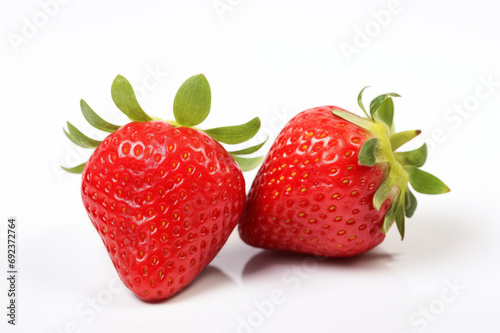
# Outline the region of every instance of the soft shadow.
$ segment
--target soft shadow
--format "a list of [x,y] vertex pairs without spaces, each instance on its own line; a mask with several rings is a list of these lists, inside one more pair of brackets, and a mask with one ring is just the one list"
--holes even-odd
[[357,256],[344,258],[325,258],[318,260],[314,256],[281,251],[263,250],[255,254],[246,264],[242,274],[245,279],[251,279],[266,271],[279,270],[286,268],[291,268],[295,265],[301,265],[310,260],[314,260],[320,268],[335,270],[382,270],[391,269],[391,264],[400,260],[409,260],[415,265],[428,265],[433,262],[443,262],[450,256],[455,256],[468,245],[472,246],[480,237],[484,237],[479,228],[474,228],[464,220],[460,221],[445,215],[434,214],[427,217],[419,217],[419,222],[409,220],[405,240],[401,241],[396,229],[390,231],[394,235],[389,235],[385,241],[375,248],[363,254]]
[[203,294],[206,293],[216,292],[229,286],[236,286],[236,283],[220,269],[214,266],[209,265],[203,270],[201,274],[194,279],[190,284],[165,301],[169,303],[183,302],[194,297],[198,297]]
[[[434,215],[420,216],[413,222],[410,218],[406,223],[407,229],[405,238],[402,242],[396,235],[391,235],[378,247],[383,247],[392,252],[396,251],[405,256],[405,260],[412,260],[413,263],[424,263],[427,267],[430,263],[443,262],[449,257],[455,257],[465,250],[474,246],[484,238],[484,226],[479,226],[468,221],[466,217],[459,219],[445,215],[439,214],[432,214]],[[389,231],[397,234],[397,230],[391,230]]]
[[281,269],[284,267],[292,267],[298,265],[305,265],[313,263],[319,267],[330,269],[343,269],[347,268],[351,269],[374,270],[385,268],[388,263],[394,260],[394,255],[389,254],[379,249],[375,249],[358,256],[343,258],[334,258],[316,257],[311,255],[292,253],[281,251],[263,250],[252,257],[245,266],[243,272],[243,278],[251,278],[260,274],[265,271],[273,269]]

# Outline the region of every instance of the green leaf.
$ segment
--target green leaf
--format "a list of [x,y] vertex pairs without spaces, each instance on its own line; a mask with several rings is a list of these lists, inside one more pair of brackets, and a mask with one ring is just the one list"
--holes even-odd
[[367,129],[371,128],[373,123],[372,120],[360,117],[351,113],[342,110],[332,109],[332,113],[337,116],[360,127],[366,129]]
[[261,124],[260,119],[257,117],[244,124],[233,126],[214,128],[205,130],[203,131],[214,139],[220,142],[230,144],[236,144],[244,142],[248,140],[254,136],[259,131]]
[[386,99],[391,99],[391,97],[401,97],[401,96],[395,93],[389,93],[387,94],[380,95],[375,98],[375,100],[374,98],[370,104],[370,114],[373,116],[377,111],[382,104]]
[[85,135],[76,128],[71,123],[67,122],[69,133],[64,129],[63,130],[66,135],[72,142],[81,147],[86,148],[97,148],[101,142],[90,138]]
[[400,196],[397,203],[397,207],[395,213],[395,218],[396,224],[402,240],[404,239],[405,229],[405,214],[404,197]]
[[408,218],[412,217],[417,207],[417,201],[415,197],[408,187],[405,192],[405,214]]
[[358,104],[367,117],[370,118],[362,102],[362,95],[365,89],[371,86],[365,86],[360,92],[358,95],[357,102],[358,100]]
[[385,235],[395,221],[396,210],[397,206],[396,203],[393,202],[391,206],[387,212],[384,218],[384,222],[381,230]]
[[68,167],[61,166],[62,169],[70,173],[79,174],[81,174],[83,171],[84,167],[86,163],[83,163],[79,165],[71,168],[66,168]]
[[420,167],[423,166],[426,160],[427,156],[427,147],[425,143],[421,146],[421,147],[415,150],[406,152],[401,152],[395,153],[396,156],[402,165],[412,165],[416,167]]
[[358,155],[358,162],[362,165],[363,165],[371,167],[375,164],[376,160],[376,156],[375,154],[376,148],[379,142],[378,138],[373,138],[366,141],[361,148]]
[[404,236],[405,228],[404,230],[405,214],[405,204],[404,206],[405,199],[404,195],[400,192],[391,204],[391,206],[387,212],[384,218],[384,222],[381,229],[382,232],[385,233],[390,229],[395,221],[403,240]]
[[137,100],[136,96],[130,83],[127,79],[120,75],[117,75],[112,84],[111,90],[112,98],[116,106],[132,121],[145,122],[153,120],[150,116],[146,114],[139,104]]
[[176,121],[183,126],[193,127],[204,121],[210,112],[211,104],[211,90],[207,79],[203,74],[199,74],[190,77],[184,82],[178,90],[175,97],[173,108]]
[[387,198],[395,184],[388,177],[379,187],[375,193],[373,199],[373,205],[378,211]]
[[379,107],[385,99],[386,97],[385,93],[384,95],[377,96],[376,98],[371,101],[370,106],[370,114],[373,116],[375,114]]
[[420,134],[422,132],[419,130],[412,130],[408,131],[405,131],[393,134],[389,138],[391,145],[392,150],[394,151]]
[[410,182],[412,186],[417,192],[427,194],[440,194],[445,193],[451,190],[440,180],[436,177],[413,166],[405,166],[404,168],[408,173],[410,178]]
[[262,162],[263,158],[262,156],[258,157],[250,158],[246,158],[235,156],[233,156],[233,158],[237,163],[242,171],[249,171],[255,168]]
[[100,130],[107,132],[112,133],[119,129],[121,127],[110,123],[104,120],[92,110],[86,102],[82,99],[80,103],[81,110],[86,120],[94,127]]
[[267,142],[268,138],[265,138],[267,139],[263,142],[254,146],[243,149],[241,150],[228,152],[232,155],[245,155],[253,153],[257,151]]
[[389,129],[393,130],[394,126],[393,125],[394,110],[394,106],[392,98],[388,97],[389,98],[385,98],[375,111],[373,115],[374,118],[379,120],[386,124],[389,128]]

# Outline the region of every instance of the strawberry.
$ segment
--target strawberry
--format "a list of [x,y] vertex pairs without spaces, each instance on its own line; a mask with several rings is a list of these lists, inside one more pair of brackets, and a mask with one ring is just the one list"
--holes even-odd
[[214,258],[226,241],[242,215],[246,199],[244,178],[236,160],[245,171],[259,164],[261,158],[248,159],[240,156],[257,150],[261,145],[230,153],[216,140],[230,144],[243,142],[254,136],[261,126],[258,117],[243,125],[210,129],[204,131],[194,128],[207,117],[210,107],[210,87],[204,75],[196,75],[187,80],[180,88],[174,100],[175,121],[154,120],[140,108],[129,82],[119,75],[112,84],[112,96],[115,103],[133,122],[120,127],[104,121],[82,100],[81,104],[82,112],[89,123],[97,128],[111,133],[101,142],[88,138],[68,122],[66,134],[71,141],[83,147],[96,148],[88,162],[77,167],[65,170],[76,173],[82,172],[81,192],[83,204],[92,223],[100,236],[123,283],[141,299],[149,301],[165,299],[173,295],[192,281]]
[[361,100],[364,89],[359,93],[358,102],[367,118],[359,117],[336,106],[326,106],[314,108],[301,112],[290,121],[277,137],[255,179],[248,195],[247,205],[239,226],[239,234],[247,244],[258,247],[332,257],[344,257],[358,255],[372,249],[383,241],[386,233],[395,221],[403,239],[405,217],[412,217],[416,207],[416,200],[409,187],[408,181],[418,193],[437,194],[449,191],[448,187],[437,178],[419,169],[425,162],[427,151],[425,144],[417,150],[406,152],[394,152],[402,145],[418,135],[421,131],[394,132],[393,119],[394,108],[392,97],[400,97],[396,94],[384,94],[374,99],[370,105],[370,115],[366,112]]

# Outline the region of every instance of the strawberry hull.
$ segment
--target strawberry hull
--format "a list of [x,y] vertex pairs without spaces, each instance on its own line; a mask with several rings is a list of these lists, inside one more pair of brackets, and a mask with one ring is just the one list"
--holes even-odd
[[163,121],[129,123],[107,137],[95,151],[85,166],[82,177],[82,200],[89,217],[98,232],[123,283],[141,299],[151,301],[168,298],[190,283],[212,260],[224,244],[242,215],[245,204],[245,184],[241,170],[224,148],[217,142],[201,131],[184,127],[175,128]]
[[379,210],[375,209],[372,203],[374,194],[387,176],[387,167],[384,163],[369,167],[358,164],[358,154],[364,143],[374,135],[370,132],[332,114],[331,109],[343,110],[333,106],[324,106],[303,111],[291,120],[277,137],[254,181],[247,200],[247,206],[239,225],[240,236],[249,245],[268,249],[289,251],[331,257],[341,257],[354,256],[367,251],[381,243],[385,237],[381,230],[385,215],[391,205],[391,199],[387,199]]

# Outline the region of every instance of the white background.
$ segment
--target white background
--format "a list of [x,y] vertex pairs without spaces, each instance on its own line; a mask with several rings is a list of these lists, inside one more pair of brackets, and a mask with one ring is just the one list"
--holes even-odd
[[[446,332],[495,331],[500,310],[499,192],[497,139],[500,120],[499,3],[491,0],[462,1],[427,0],[375,1],[266,1],[262,0],[118,1],[3,1],[0,6],[0,150],[1,270],[6,272],[5,233],[7,216],[19,218],[19,270],[18,327],[6,325],[7,280],[0,282],[1,332],[136,332],[140,331],[197,332]],[[442,196],[418,196],[419,208],[407,225],[407,237],[402,243],[394,229],[377,249],[357,258],[316,262],[305,256],[285,255],[247,247],[234,232],[218,257],[193,284],[168,301],[153,305],[141,301],[119,283],[102,243],[86,215],[79,194],[79,176],[61,173],[58,165],[74,165],[85,160],[89,152],[74,147],[61,132],[66,120],[98,139],[78,110],[81,97],[105,119],[122,124],[125,120],[112,103],[109,86],[117,73],[126,76],[141,93],[140,102],[149,114],[172,119],[172,100],[178,86],[189,76],[204,72],[212,86],[212,113],[202,128],[242,123],[258,115],[263,123],[261,137],[275,137],[287,120],[302,110],[330,103],[359,113],[355,98],[363,85],[373,86],[366,93],[367,102],[378,94],[393,91],[404,96],[395,101],[397,130],[422,129],[421,142],[426,140],[431,149],[425,169],[439,176],[453,191]],[[280,304],[268,306],[273,293],[282,293]],[[341,50],[349,46],[357,51],[350,56]],[[255,172],[245,174],[248,188]],[[226,6],[226,12],[218,11],[214,5]],[[378,13],[391,9],[390,17]],[[263,312],[256,304],[267,304]]]

